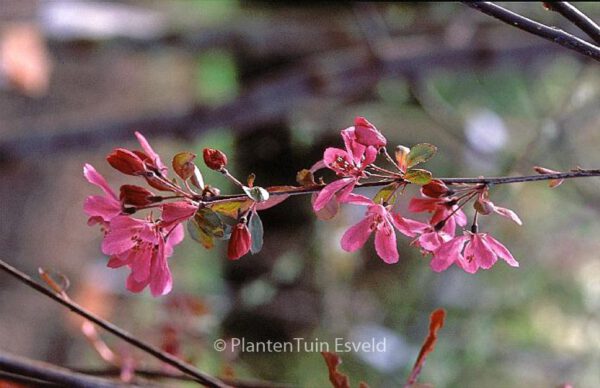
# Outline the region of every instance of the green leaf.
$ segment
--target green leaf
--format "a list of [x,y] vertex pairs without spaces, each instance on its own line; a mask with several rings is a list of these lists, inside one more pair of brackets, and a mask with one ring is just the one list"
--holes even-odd
[[432,178],[432,174],[430,171],[422,169],[412,169],[407,171],[403,177],[403,179],[411,183],[419,185],[425,185],[431,182]]
[[252,238],[251,253],[255,254],[261,251],[263,244],[263,239],[264,231],[262,222],[257,212],[253,212],[248,225],[250,233]]
[[210,249],[214,246],[214,238],[223,239],[227,239],[230,233],[230,229],[213,210],[206,208],[202,208],[195,214],[193,218],[188,221],[188,230],[193,239],[201,243],[205,248]]
[[243,190],[249,198],[253,200],[258,203],[263,202],[269,199],[269,192],[265,189],[259,186],[255,186],[251,188],[244,185]]
[[411,148],[409,153],[407,156],[407,168],[410,168],[427,161],[433,157],[437,151],[437,147],[431,144],[427,143],[419,143]]
[[243,212],[248,209],[252,203],[252,201],[248,199],[242,200],[222,202],[214,204],[209,204],[210,209],[218,213],[228,217],[237,219],[239,212]]
[[196,156],[195,154],[188,152],[180,152],[173,157],[172,163],[173,169],[178,176],[184,180],[188,179],[194,175],[196,167],[193,162]]
[[375,196],[373,200],[376,204],[380,204],[384,203],[393,205],[397,199],[397,195],[396,191],[399,186],[399,183],[391,183],[380,190]]
[[209,235],[202,230],[194,219],[190,219],[187,223],[187,228],[188,232],[192,239],[200,243],[204,248],[208,249],[212,249],[214,246],[214,241],[213,237]]

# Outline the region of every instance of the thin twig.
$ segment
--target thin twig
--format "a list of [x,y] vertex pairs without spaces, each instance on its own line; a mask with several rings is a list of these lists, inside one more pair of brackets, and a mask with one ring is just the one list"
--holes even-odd
[[[540,181],[544,181],[558,179],[569,179],[585,177],[596,177],[600,176],[600,169],[586,170],[578,169],[574,171],[551,174],[543,174],[523,176],[489,177],[465,178],[435,178],[448,185],[463,184],[479,184],[494,185]],[[291,196],[318,193],[326,186],[308,186],[306,187],[294,187],[288,190],[272,192],[269,195],[274,196],[286,195]],[[231,195],[223,195],[211,197],[203,200],[204,204],[208,205],[217,203],[244,200],[248,199],[247,195],[243,194],[233,194]],[[359,188],[363,187],[381,187],[395,182],[408,183],[402,179],[398,178],[358,184],[355,187]]]
[[547,8],[560,14],[577,26],[598,44],[600,44],[600,26],[577,8],[568,2],[562,1],[555,2],[544,2],[544,4]]
[[600,48],[560,29],[548,26],[530,19],[497,5],[492,2],[461,2],[465,5],[495,18],[515,27],[546,39],[589,57],[600,62]]
[[208,387],[223,388],[229,386],[220,380],[205,373],[175,357],[162,351],[158,348],[153,346],[138,339],[128,332],[88,311],[74,302],[66,300],[35,281],[26,274],[22,272],[0,259],[0,269],[11,275],[21,282],[65,306],[75,313],[90,321],[115,335],[141,350],[174,367],[184,373],[194,377],[195,380]]
[[[17,380],[19,376],[29,380],[33,379],[41,380],[36,383],[29,381],[30,386],[50,386],[98,388],[112,388],[125,386],[125,384],[97,377],[90,376],[80,373],[74,372],[68,369],[39,361],[35,361],[20,357],[4,353],[0,353],[0,370],[9,374],[14,375]],[[133,388],[136,385],[126,385]]]

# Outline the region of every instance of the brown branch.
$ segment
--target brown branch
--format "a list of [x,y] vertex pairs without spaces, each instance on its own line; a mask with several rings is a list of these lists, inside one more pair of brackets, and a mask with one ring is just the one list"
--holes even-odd
[[547,8],[560,14],[577,26],[598,44],[600,44],[600,26],[577,8],[568,2],[562,1],[555,2],[544,2],[544,4]]
[[200,383],[208,387],[223,388],[229,386],[218,379],[207,374],[171,355],[162,351],[158,348],[138,339],[126,331],[88,311],[74,302],[66,300],[35,281],[31,277],[15,268],[4,261],[0,259],[0,269],[11,275],[24,284],[45,295],[66,307],[75,313],[90,321],[108,331],[139,349],[172,366],[184,373],[191,376]]
[[[543,174],[523,176],[489,177],[467,178],[469,177],[447,178],[436,178],[448,185],[465,184],[476,184],[495,185],[541,181],[578,178],[587,177],[600,177],[600,169],[585,170],[581,169],[553,174]],[[286,195],[292,196],[299,195],[312,194],[320,192],[325,186],[308,186],[306,187],[294,187],[288,190],[272,192],[269,194],[275,196]],[[206,204],[210,204],[248,199],[248,196],[244,194],[233,194],[229,195],[221,195],[202,200]],[[356,185],[357,188],[372,187],[379,187],[387,185],[394,182],[408,183],[399,177],[398,179],[389,179],[373,182],[360,183]],[[199,197],[195,199],[201,200]]]
[[600,62],[600,48],[560,29],[548,26],[525,17],[502,7],[492,2],[465,2],[463,4],[495,18],[517,28],[541,37],[596,60]]
[[[227,378],[222,378],[222,380],[233,387],[240,388],[289,388],[293,385],[256,380],[246,380]],[[186,375],[151,369],[135,369],[135,375],[153,379],[165,379],[185,381],[193,381],[193,379]],[[98,376],[118,376],[121,371],[117,368],[106,368],[102,369],[74,369],[87,375]]]
[[[326,55],[320,54],[280,72],[256,80],[248,90],[232,102],[213,108],[203,108],[195,107],[177,112],[163,112],[153,116],[142,116],[124,120],[105,119],[95,124],[82,127],[60,128],[36,128],[9,139],[0,139],[0,162],[57,152],[100,147],[104,144],[112,144],[130,140],[134,130],[140,130],[149,138],[161,136],[171,138],[179,136],[188,139],[216,127],[231,128],[240,132],[280,119],[305,101],[324,95],[345,100],[361,95],[383,78],[403,74],[415,74],[439,68],[462,69],[466,66],[489,66],[499,62],[522,63],[557,54],[558,46],[537,41],[493,40],[485,45],[469,45],[462,47],[451,47],[423,36],[394,38],[382,45],[377,57],[378,66],[373,66],[372,57],[361,47],[339,50]],[[420,42],[418,46],[413,45],[415,41]],[[335,64],[330,67],[323,64]]]
[[[1,377],[14,381],[31,384],[27,386],[49,386],[98,388],[111,388],[125,386],[125,384],[109,380],[78,373],[65,368],[42,362],[15,356],[4,353],[0,353],[0,370],[6,373]],[[135,387],[135,385],[126,385],[129,387]]]

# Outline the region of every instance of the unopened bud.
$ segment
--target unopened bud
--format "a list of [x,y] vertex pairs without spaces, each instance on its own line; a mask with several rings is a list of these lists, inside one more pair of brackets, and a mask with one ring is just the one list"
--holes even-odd
[[145,171],[145,166],[143,160],[139,156],[132,152],[128,150],[121,148],[117,148],[107,156],[107,160],[110,165],[117,170],[125,174],[130,175],[139,175]]
[[145,206],[155,202],[155,198],[157,198],[153,193],[146,189],[142,187],[134,185],[124,185],[120,187],[120,200],[125,204],[136,206]]
[[209,168],[213,170],[218,171],[227,166],[227,159],[226,155],[222,152],[218,150],[209,148],[205,148],[203,151],[203,158],[205,163]]

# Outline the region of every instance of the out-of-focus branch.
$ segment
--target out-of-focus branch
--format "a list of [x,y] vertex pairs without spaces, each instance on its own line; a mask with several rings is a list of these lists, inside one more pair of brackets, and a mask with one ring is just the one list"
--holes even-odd
[[104,120],[100,123],[80,128],[68,128],[58,131],[37,130],[13,138],[0,141],[0,162],[63,151],[98,147],[104,144],[114,144],[131,139],[133,131],[139,130],[149,137],[155,136],[192,138],[211,128],[232,128],[240,132],[259,125],[280,120],[304,102],[323,96],[340,98],[343,102],[361,96],[381,79],[389,76],[418,74],[437,68],[463,68],[467,66],[484,66],[504,61],[523,63],[554,55],[560,50],[550,44],[499,39],[486,45],[467,45],[459,47],[448,47],[441,42],[421,37],[406,38],[395,38],[378,46],[377,64],[373,63],[371,53],[364,47],[347,49],[315,57],[278,74],[259,80],[236,100],[215,108],[203,108],[195,107],[178,112],[165,113],[152,117],[145,116],[122,121]]
[[[236,388],[291,388],[291,385],[257,380],[246,380],[226,378],[221,378],[224,382]],[[187,381],[194,381],[190,377],[186,375],[151,369],[135,369],[135,375],[145,377],[151,379],[163,379]],[[120,370],[116,368],[108,368],[106,369],[75,369],[79,372],[87,375],[100,376],[119,376]]]
[[577,26],[598,44],[600,44],[600,26],[577,8],[568,2],[562,1],[555,2],[544,2],[544,4],[547,8],[560,14]]
[[216,378],[205,373],[175,357],[157,348],[138,339],[126,331],[86,310],[74,302],[67,300],[35,281],[30,277],[2,260],[0,260],[0,269],[9,274],[24,284],[45,295],[68,308],[73,312],[101,327],[129,343],[137,348],[174,367],[184,373],[191,376],[200,383],[208,387],[224,388],[229,386]]
[[[20,357],[4,353],[0,353],[0,370],[4,372],[3,378],[35,386],[50,386],[82,388],[112,388],[126,386],[117,382],[72,371],[68,369],[39,361],[35,361]],[[135,385],[125,385],[128,387],[135,387]]]
[[560,29],[548,26],[525,17],[500,6],[492,2],[462,2],[463,4],[504,22],[512,26],[543,38],[563,46],[600,62],[600,48]]

